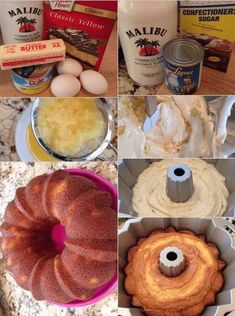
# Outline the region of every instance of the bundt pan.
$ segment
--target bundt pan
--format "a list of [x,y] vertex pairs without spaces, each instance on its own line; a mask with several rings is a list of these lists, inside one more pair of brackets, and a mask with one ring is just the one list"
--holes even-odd
[[[119,179],[118,183],[119,189],[119,217],[134,217],[141,216],[135,212],[132,206],[132,197],[133,193],[132,190],[136,183],[138,176],[154,162],[161,161],[158,159],[124,159],[120,162],[119,169]],[[167,196],[174,202],[183,202],[188,199],[189,199],[193,191],[193,181],[191,172],[182,158],[182,163],[177,163],[172,166],[174,168],[169,168],[167,178],[166,188],[168,188]],[[227,206],[226,210],[223,214],[223,216],[235,216],[235,160],[233,159],[201,159],[214,165],[217,170],[225,177],[225,184],[229,192],[229,195],[227,199]],[[180,181],[176,181],[174,172],[179,172]],[[194,217],[193,215],[188,217]]]
[[127,258],[128,250],[134,245],[140,237],[146,237],[153,231],[160,229],[165,229],[170,226],[172,226],[177,230],[189,230],[198,235],[205,235],[207,241],[215,244],[219,250],[221,259],[226,263],[224,270],[223,268],[224,283],[222,289],[216,296],[216,301],[214,305],[208,306],[206,308],[200,316],[229,316],[235,309],[235,233],[235,226],[225,219],[217,218],[209,220],[210,219],[182,218],[177,219],[161,218],[139,218],[133,219],[128,219],[119,231],[119,309],[118,316],[144,316],[145,314],[138,308],[131,305],[131,298],[125,290],[124,286],[125,274],[124,270],[127,265]]
[[37,124],[37,113],[41,103],[41,98],[36,98],[33,104],[31,114],[31,124],[34,135],[38,143],[44,151],[53,157],[60,160],[65,161],[88,161],[93,160],[96,158],[109,146],[112,139],[113,129],[113,114],[111,106],[108,104],[104,98],[96,98],[96,102],[97,106],[103,114],[104,120],[106,124],[106,132],[104,137],[98,148],[91,152],[86,155],[75,157],[74,156],[68,157],[63,156],[57,153],[47,146],[41,137]]
[[[116,289],[117,285],[117,272],[115,272],[111,278],[102,285],[94,288],[91,298],[90,296],[87,300],[76,300],[65,303],[51,302],[52,301],[47,302],[64,307],[81,307],[93,304],[105,297]],[[107,180],[100,176],[90,171],[82,169],[65,169],[66,172],[72,175],[78,175],[93,181],[92,182],[96,184],[97,189],[101,191],[105,191],[110,193],[112,197],[112,203],[111,208],[115,211],[117,211],[117,191],[115,187]],[[59,224],[53,224],[49,233],[50,245],[52,248],[53,253],[59,253],[63,250],[64,246],[64,242],[66,238],[65,230],[63,226]],[[28,236],[32,236],[29,234],[35,232],[28,229],[30,228],[24,229],[21,228],[22,232],[23,232]],[[7,228],[8,224],[4,226],[4,222],[1,227],[1,230],[4,231],[11,228]],[[47,230],[49,229],[44,227],[45,233],[45,238],[47,235]],[[7,265],[9,259],[11,263],[9,256],[6,263]],[[35,194],[33,194],[32,200],[35,198]],[[56,265],[54,261],[53,265],[54,269]],[[29,282],[33,282],[33,280],[29,278]],[[45,245],[45,251],[48,246],[49,245]],[[70,183],[74,183],[71,178]],[[72,238],[69,242],[70,242],[72,246]],[[40,284],[39,283],[34,280],[34,283]],[[20,222],[20,218],[18,214],[18,219]],[[38,266],[39,261],[35,264]],[[41,181],[45,181],[44,177]],[[38,203],[36,199],[34,203]],[[19,215],[22,213],[18,211]],[[37,185],[35,189],[39,186]],[[40,298],[41,300],[44,298]],[[40,208],[40,202],[39,205]],[[37,225],[40,226],[40,224]],[[43,236],[40,237],[43,238]],[[54,257],[52,259],[54,260]]]

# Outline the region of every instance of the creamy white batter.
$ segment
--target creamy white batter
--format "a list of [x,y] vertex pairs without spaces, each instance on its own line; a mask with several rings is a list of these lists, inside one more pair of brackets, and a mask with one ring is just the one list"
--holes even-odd
[[227,205],[227,200],[229,193],[225,185],[225,177],[219,173],[214,166],[200,159],[184,159],[184,163],[190,167],[192,171],[194,187],[194,193],[188,201],[183,203],[176,203],[171,201],[166,194],[166,184],[167,170],[172,164],[182,162],[182,159],[166,159],[159,162],[156,162],[152,164],[140,174],[136,183],[133,189],[133,197],[132,201],[133,209],[137,212],[139,216],[180,217],[195,217],[220,216],[225,212]]
[[[129,111],[125,110],[129,99],[129,104],[134,103],[133,98],[125,98],[125,103],[121,98],[120,103],[120,109],[127,113],[122,118],[122,123],[126,128],[124,132],[119,137],[119,152],[120,158],[166,158],[189,157],[212,157],[212,148],[214,124],[206,103],[203,97],[199,96],[160,96],[156,98],[156,107],[159,112],[159,117],[151,130],[147,133],[143,131],[143,123],[136,120],[134,111],[131,112],[131,106],[127,107]],[[143,102],[141,103],[138,99],[134,102],[140,102],[139,107],[147,105]]]

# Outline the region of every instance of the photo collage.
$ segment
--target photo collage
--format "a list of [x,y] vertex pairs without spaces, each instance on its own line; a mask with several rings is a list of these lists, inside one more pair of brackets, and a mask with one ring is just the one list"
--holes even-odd
[[0,0],[0,316],[235,316],[235,0]]

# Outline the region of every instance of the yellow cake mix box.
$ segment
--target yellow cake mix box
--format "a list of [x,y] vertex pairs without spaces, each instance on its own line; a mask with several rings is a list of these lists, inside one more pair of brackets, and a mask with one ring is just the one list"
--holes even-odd
[[210,0],[206,1],[202,0],[200,1],[180,1],[180,32],[181,36],[197,40],[204,48],[205,52],[204,61],[204,65],[221,71],[226,72],[227,70],[231,54],[234,47],[235,37],[235,1],[218,1]]

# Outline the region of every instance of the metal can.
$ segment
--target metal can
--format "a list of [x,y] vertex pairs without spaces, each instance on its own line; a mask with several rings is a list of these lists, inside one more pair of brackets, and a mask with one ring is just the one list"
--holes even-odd
[[12,72],[12,77],[13,83],[16,89],[23,94],[28,95],[35,95],[40,93],[47,89],[49,86],[53,76],[53,64],[44,64],[46,65],[41,65],[25,67],[21,68],[13,69]]
[[204,56],[204,51],[200,43],[194,40],[190,39],[182,38],[172,40],[165,45],[163,52],[164,59],[165,79],[165,83],[170,90],[175,94],[191,94],[197,91],[200,86],[202,65]]

